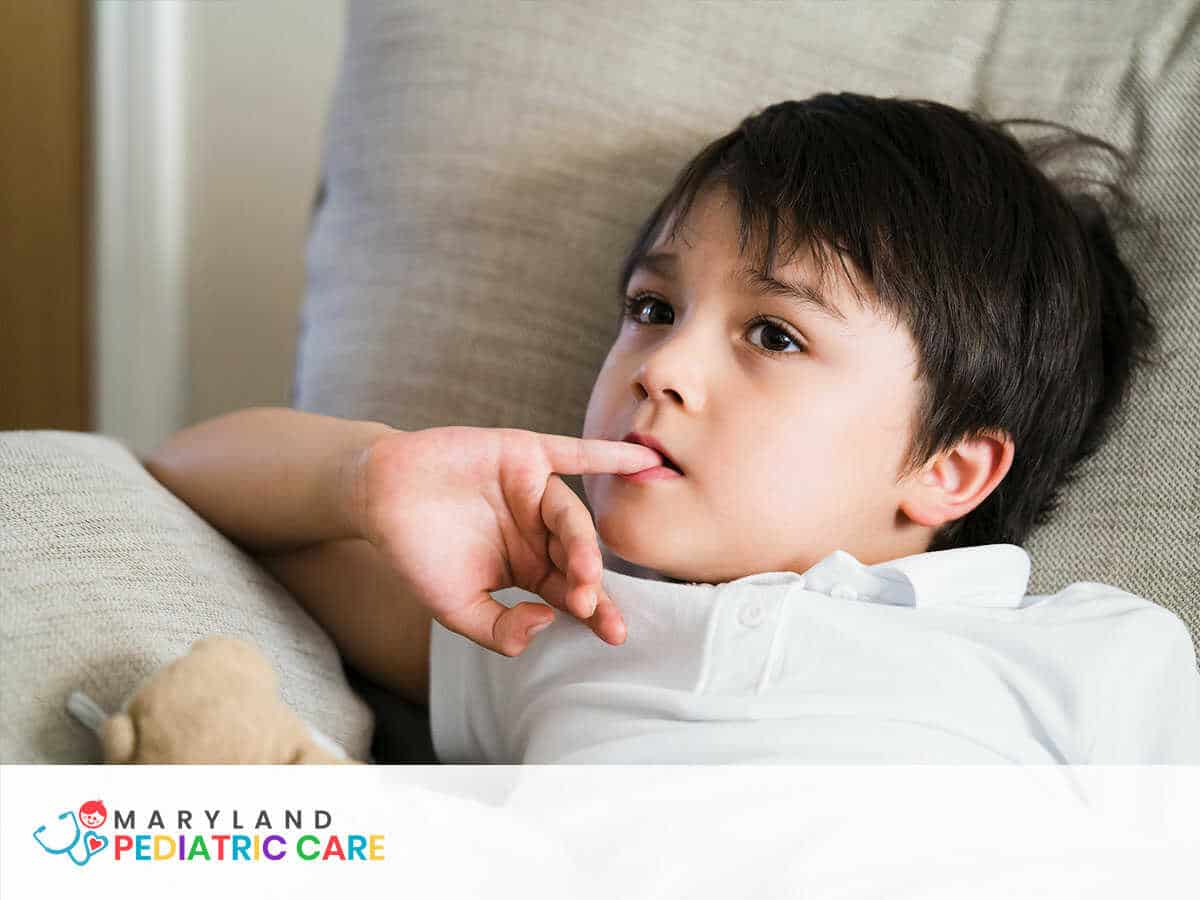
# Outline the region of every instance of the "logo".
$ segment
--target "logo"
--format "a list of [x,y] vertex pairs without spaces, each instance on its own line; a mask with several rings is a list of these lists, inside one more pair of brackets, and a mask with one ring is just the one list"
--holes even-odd
[[[33,832],[33,837],[48,854],[64,855],[78,866],[86,865],[93,856],[103,851],[109,844],[109,838],[94,831],[105,823],[108,813],[101,800],[89,800],[81,805],[77,811],[68,810],[58,815],[57,820],[52,826],[40,825]],[[81,822],[88,830],[81,829]]]
[[[240,810],[176,810],[174,829],[159,809],[151,809],[148,816],[140,816],[136,810],[117,807],[112,812],[112,838],[96,831],[109,820],[109,811],[101,800],[88,800],[76,810],[63,811],[56,819],[33,829],[32,836],[47,854],[67,857],[79,867],[102,854],[116,861],[255,861],[276,862],[290,858],[302,862],[322,861],[365,862],[385,860],[383,833],[337,832],[332,829],[332,817],[327,809],[284,809],[281,817],[261,808],[251,821],[244,821]],[[193,826],[194,816],[205,824]]]

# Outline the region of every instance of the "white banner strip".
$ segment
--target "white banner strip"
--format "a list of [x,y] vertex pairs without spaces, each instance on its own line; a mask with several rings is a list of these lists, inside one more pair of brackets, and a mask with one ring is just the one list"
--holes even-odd
[[69,896],[82,890],[90,898],[142,896],[151,891],[174,897],[351,897],[356,890],[445,898],[796,898],[1006,898],[1194,898],[1200,888],[1194,859],[1200,858],[1200,767],[786,766],[498,766],[160,767],[0,766],[0,897]]

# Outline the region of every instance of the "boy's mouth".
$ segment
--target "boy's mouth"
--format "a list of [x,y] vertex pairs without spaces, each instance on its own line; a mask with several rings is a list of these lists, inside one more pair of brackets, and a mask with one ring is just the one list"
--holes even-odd
[[680,466],[669,456],[661,443],[653,437],[635,432],[631,432],[624,437],[622,441],[640,444],[656,451],[661,458],[663,467],[673,470],[682,476],[684,474]]

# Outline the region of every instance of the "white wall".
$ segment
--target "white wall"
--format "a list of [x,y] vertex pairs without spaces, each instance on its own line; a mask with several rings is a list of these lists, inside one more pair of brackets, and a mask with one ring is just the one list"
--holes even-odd
[[191,143],[188,176],[190,191],[188,258],[189,355],[191,362],[191,388],[185,418],[190,422],[251,404],[288,402],[304,279],[304,249],[310,209],[317,182],[323,126],[341,48],[344,3],[325,0],[243,0],[223,3],[199,3],[189,6]]
[[95,5],[95,152],[94,223],[96,323],[96,430],[122,439],[139,453],[150,449],[177,428],[242,406],[288,403],[304,278],[304,251],[310,208],[316,187],[324,124],[341,50],[345,0],[226,0],[220,3],[118,3],[100,0]]

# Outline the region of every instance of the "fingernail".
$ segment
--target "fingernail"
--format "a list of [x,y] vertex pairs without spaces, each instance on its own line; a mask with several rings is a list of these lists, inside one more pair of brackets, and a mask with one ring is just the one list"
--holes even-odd
[[549,627],[552,622],[552,620],[530,627],[526,633],[526,639],[532,639],[535,635]]
[[593,591],[588,609],[587,618],[589,618],[594,615],[598,604],[598,595]]

